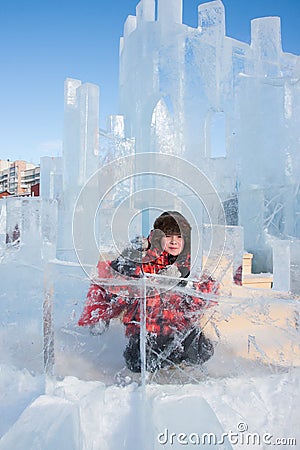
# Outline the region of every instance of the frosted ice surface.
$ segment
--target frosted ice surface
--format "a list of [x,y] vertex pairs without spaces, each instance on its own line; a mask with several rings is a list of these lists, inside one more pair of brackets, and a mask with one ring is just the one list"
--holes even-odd
[[[280,17],[267,17],[265,18],[259,18],[251,21],[251,45],[253,48],[255,56],[259,61],[263,60],[277,64],[282,53],[281,40],[281,30]],[[270,69],[266,72],[261,72],[258,67],[259,75],[263,75],[280,76],[280,72],[275,70],[275,66],[272,71],[270,66],[264,66]]]
[[[51,450],[62,447],[67,450],[77,450],[82,449],[82,447],[79,418],[79,411],[75,404],[61,398],[41,396],[31,404],[23,413],[14,425],[0,441],[0,449],[10,449],[22,450],[32,448],[42,448],[45,450]],[[43,425],[41,428],[40,418],[43,417]]]
[[40,195],[42,198],[53,199],[58,199],[61,195],[63,187],[62,170],[62,162],[63,162],[61,157],[42,157],[40,160],[40,169],[41,173],[40,190]]
[[159,151],[166,154],[175,154],[179,152],[176,145],[176,140],[174,126],[174,121],[170,112],[164,100],[165,99],[160,99],[155,107],[152,115],[151,128],[153,139],[153,151]]
[[0,301],[1,301],[0,324],[1,322],[0,334],[1,360],[3,364],[14,366],[19,369],[25,368],[32,373],[43,373],[43,273],[41,261],[36,259],[33,261],[20,255],[17,248],[13,255],[4,262],[2,261],[1,268],[2,276]]
[[181,24],[182,22],[182,1],[184,0],[158,0],[158,21],[162,23],[162,25],[167,26],[170,24],[175,23]]
[[300,293],[300,240],[296,240],[294,239],[291,243],[291,252],[290,269],[291,291],[296,293]]
[[80,80],[76,80],[71,78],[67,78],[65,85],[65,104],[69,106],[73,105],[72,106],[76,107],[77,103],[77,95],[76,91],[78,87],[80,87],[82,83]]
[[[164,445],[168,446],[177,450],[181,449],[183,445],[201,445],[201,448],[211,448],[212,443],[217,450],[231,450],[232,448],[227,438],[222,438],[223,429],[217,417],[207,402],[200,396],[179,395],[175,397],[164,395],[154,398],[153,405],[153,431],[155,444],[154,449],[159,450]],[[211,443],[208,437],[210,433],[213,437]],[[179,409],[180,415],[178,413]]]
[[153,0],[141,0],[138,4],[136,8],[137,23],[140,25],[144,22],[154,21],[155,19],[155,1]]
[[290,241],[286,240],[278,240],[273,243],[273,265],[274,285],[274,289],[280,291],[286,291],[286,292],[290,291],[290,271],[285,269],[290,266]]
[[124,26],[124,38],[128,37],[136,28],[136,17],[134,16],[129,15],[126,20]]
[[109,115],[107,119],[107,133],[117,138],[122,139],[125,137],[124,134],[124,117],[120,115]]
[[225,36],[225,12],[223,2],[218,0],[205,3],[198,6],[198,25],[199,29],[206,39],[207,38],[214,40],[218,39],[218,44],[221,37]]

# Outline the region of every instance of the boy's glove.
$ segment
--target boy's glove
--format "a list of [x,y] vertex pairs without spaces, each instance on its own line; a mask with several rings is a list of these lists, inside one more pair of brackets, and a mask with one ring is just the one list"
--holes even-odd
[[153,276],[153,279],[151,276],[150,280],[155,283],[159,283],[159,285],[163,288],[170,288],[174,287],[179,284],[178,283],[175,279],[181,277],[181,273],[176,265],[169,265],[162,269],[156,274],[164,276],[162,278]]
[[175,278],[179,278],[181,277],[181,273],[176,265],[168,265],[170,266],[166,266],[163,270],[162,268],[158,273],[158,275],[161,275],[170,277]]
[[131,241],[131,246],[126,248],[122,251],[121,255],[111,262],[111,268],[121,274],[127,276],[135,276],[137,267],[142,263],[142,259],[146,254],[149,247],[148,239],[141,236],[137,236],[136,238]]
[[109,325],[109,321],[99,320],[96,324],[90,325],[89,330],[91,335],[92,334],[94,336],[99,336],[101,335],[108,329]]
[[132,246],[134,250],[138,250],[144,253],[145,252],[148,250],[150,245],[148,240],[149,239],[142,236],[136,236],[131,242]]

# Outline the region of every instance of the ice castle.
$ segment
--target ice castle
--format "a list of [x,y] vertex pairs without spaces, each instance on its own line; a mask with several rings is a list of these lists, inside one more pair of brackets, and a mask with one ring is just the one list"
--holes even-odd
[[[211,1],[198,6],[198,25],[195,29],[182,23],[182,0],[140,0],[135,15],[127,17],[120,43],[120,108],[117,115],[108,116],[106,130],[99,128],[99,86],[69,78],[65,80],[63,158],[41,157],[41,197],[10,197],[0,200],[0,262],[1,272],[0,345],[3,418],[0,433],[0,448],[36,448],[42,441],[45,448],[158,449],[164,444],[156,439],[164,429],[197,433],[239,431],[244,444],[251,431],[256,436],[298,438],[299,404],[300,256],[300,97],[300,56],[282,52],[280,20],[277,16],[252,20],[250,45],[225,36],[225,5],[219,0]],[[147,373],[144,366],[139,379],[125,373],[123,353],[127,341],[121,321],[114,318],[104,335],[95,336],[78,324],[100,249],[109,251],[115,238],[127,239],[131,232],[139,232],[151,222],[152,215],[165,208],[177,209],[185,214],[199,234],[198,239],[201,245],[200,262],[217,233],[225,238],[224,255],[229,263],[229,290],[217,275],[221,288],[216,303],[201,320],[200,327],[215,345],[215,355],[204,365]],[[273,289],[256,289],[236,285],[232,276],[244,251],[254,253],[253,267],[257,273],[271,271],[274,279]],[[128,279],[125,288],[140,288],[142,355],[146,356],[146,288],[158,290],[155,277]],[[121,283],[117,277],[106,280],[110,285]],[[211,295],[201,291],[197,295],[210,301]],[[186,293],[189,285],[177,287]],[[222,448],[233,448],[225,443]]]
[[267,233],[281,240],[300,237],[300,209],[298,180],[300,171],[299,134],[299,57],[282,51],[280,17],[257,18],[251,22],[251,45],[225,36],[225,13],[223,3],[219,0],[203,4],[198,7],[198,27],[194,29],[182,23],[182,0],[158,1],[157,18],[154,0],[144,0],[137,5],[136,16],[128,16],[120,46],[120,92],[121,110],[125,118],[125,134],[136,137],[136,148],[137,152],[150,151],[173,152],[186,158],[201,168],[212,181],[223,200],[229,225],[243,225],[245,233],[245,247],[256,255],[255,261],[257,269],[270,270]]
[[[221,0],[212,1],[198,6],[198,27],[193,29],[182,22],[182,0],[141,0],[136,7],[136,15],[127,17],[120,43],[120,69],[119,82],[120,114],[107,117],[107,130],[99,130],[99,88],[95,85],[68,78],[65,83],[65,114],[62,158],[41,158],[41,199],[8,199],[2,202],[2,237],[13,232],[16,220],[21,230],[21,241],[32,231],[33,222],[21,216],[35,212],[35,222],[40,238],[36,242],[42,249],[42,258],[56,257],[63,260],[74,261],[72,234],[72,213],[80,191],[97,169],[117,158],[149,152],[179,157],[199,168],[211,182],[220,196],[225,212],[227,225],[242,227],[244,232],[244,249],[254,254],[254,268],[256,272],[273,271],[279,289],[287,290],[296,285],[297,271],[300,261],[300,193],[299,189],[300,157],[299,141],[300,57],[282,51],[280,17],[257,18],[251,21],[251,44],[241,42],[225,35],[225,10]],[[132,186],[123,183],[107,203],[106,208],[112,210],[125,191],[127,196]],[[122,168],[116,164],[111,174],[112,180],[119,181]],[[99,220],[104,228],[108,226],[104,210]],[[139,210],[138,202],[131,208]],[[50,215],[53,226],[49,228]]]

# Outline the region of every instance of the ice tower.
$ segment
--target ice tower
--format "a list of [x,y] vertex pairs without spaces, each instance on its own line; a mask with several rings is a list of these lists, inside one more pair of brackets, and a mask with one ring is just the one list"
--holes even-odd
[[60,232],[58,236],[57,255],[60,259],[65,259],[69,261],[76,261],[76,256],[74,253],[72,237],[72,216],[75,203],[81,188],[88,179],[98,168],[98,157],[99,145],[98,141],[99,133],[99,90],[98,86],[88,83],[83,83],[79,80],[69,78],[65,81],[64,110],[63,168],[62,166],[62,174],[63,186],[61,204],[59,212],[59,225]]

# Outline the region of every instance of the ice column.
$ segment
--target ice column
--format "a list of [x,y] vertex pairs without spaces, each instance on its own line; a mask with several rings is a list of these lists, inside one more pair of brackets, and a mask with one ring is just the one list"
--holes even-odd
[[94,173],[98,160],[98,147],[99,111],[99,87],[89,83],[81,84],[81,81],[68,78],[65,83],[65,105],[64,128],[63,157],[63,176],[64,190],[74,189],[75,186],[82,186],[89,177]]
[[162,23],[164,25],[172,24],[173,23],[177,23],[181,24],[182,22],[182,0],[158,0],[158,21]]
[[211,2],[202,4],[198,6],[198,26],[201,32],[202,36],[207,37],[211,40],[219,41],[220,37],[225,36],[225,10],[222,1],[217,0]]
[[253,265],[253,269],[254,273],[261,272],[268,272],[272,270],[270,258],[267,258],[267,251],[264,233],[264,194],[262,190],[258,189],[254,189],[246,191],[241,191],[238,193],[239,211],[239,225],[244,227],[244,240],[245,250],[254,254]]
[[279,58],[282,54],[281,37],[281,26],[279,17],[267,17],[251,20],[251,46],[253,49],[256,61],[258,73],[261,76],[276,76],[280,75]]
[[153,0],[141,0],[138,4],[136,8],[136,12],[137,24],[139,25],[144,22],[149,21],[154,21],[155,19],[155,1]]
[[287,240],[276,240],[273,244],[273,281],[273,288],[276,290],[288,292],[290,289],[290,242]]
[[99,127],[99,87],[89,83],[81,84],[82,81],[68,78],[65,83],[65,104],[63,154],[63,194],[61,206],[59,213],[59,229],[57,257],[64,260],[73,261],[77,260],[73,247],[72,232],[72,219],[74,207],[79,193],[81,189],[92,174],[98,169]]
[[295,239],[291,241],[290,242],[290,253],[291,259],[290,274],[291,292],[295,293],[299,295],[300,293],[300,241],[299,239]]
[[63,184],[64,190],[69,188],[75,182],[78,162],[74,161],[76,156],[78,160],[79,148],[79,142],[78,133],[79,125],[78,102],[77,88],[81,87],[81,82],[82,81],[68,78],[65,82],[64,87],[64,126],[63,149]]
[[135,16],[129,15],[126,20],[124,26],[124,38],[128,37],[136,28],[137,23],[136,18]]
[[42,198],[57,199],[61,197],[63,188],[62,171],[62,157],[47,157],[41,157],[40,161],[41,179],[40,183],[41,185],[40,194]]

